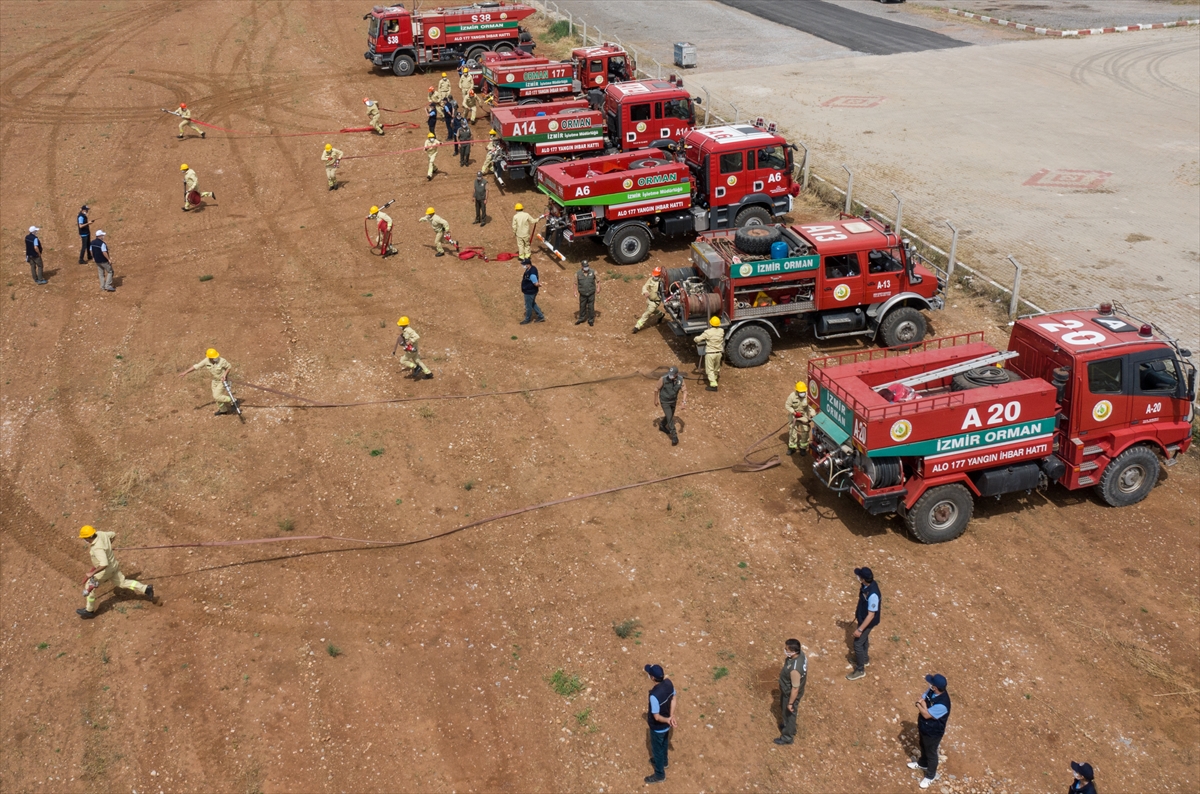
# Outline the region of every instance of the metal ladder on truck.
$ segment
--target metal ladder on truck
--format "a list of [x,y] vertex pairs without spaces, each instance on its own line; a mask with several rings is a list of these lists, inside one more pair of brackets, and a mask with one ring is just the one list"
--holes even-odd
[[995,364],[1019,356],[1018,351],[1004,351],[990,354],[980,357],[909,377],[898,381],[893,381],[872,388],[878,392],[897,384],[912,387],[932,381],[964,373],[970,370]]

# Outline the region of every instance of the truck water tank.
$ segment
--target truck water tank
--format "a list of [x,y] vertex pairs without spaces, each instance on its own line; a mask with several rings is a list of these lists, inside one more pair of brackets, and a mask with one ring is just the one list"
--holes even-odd
[[789,252],[788,249],[788,244],[782,240],[773,242],[770,249],[770,256],[772,260],[775,260],[787,258]]

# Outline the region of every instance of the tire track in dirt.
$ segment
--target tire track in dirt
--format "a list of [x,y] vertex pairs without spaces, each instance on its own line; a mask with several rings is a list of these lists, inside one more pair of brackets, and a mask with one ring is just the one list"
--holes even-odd
[[1164,103],[1170,103],[1169,99],[1153,95],[1139,86],[1131,75],[1136,69],[1139,75],[1142,70],[1152,79],[1165,87],[1191,94],[1197,93],[1175,83],[1161,75],[1161,64],[1173,57],[1191,52],[1193,48],[1191,44],[1171,45],[1161,42],[1152,45],[1136,44],[1090,56],[1075,64],[1070,73],[1070,79],[1078,85],[1093,86],[1088,75],[1100,75],[1119,86],[1139,96]]

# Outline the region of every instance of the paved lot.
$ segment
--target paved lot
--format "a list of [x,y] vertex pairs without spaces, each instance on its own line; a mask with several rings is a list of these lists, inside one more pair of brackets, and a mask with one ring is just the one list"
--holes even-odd
[[967,46],[965,43],[941,34],[885,17],[864,14],[845,6],[813,0],[802,3],[773,0],[719,0],[724,4],[753,14],[767,20],[808,33],[858,52],[879,55]]
[[[755,68],[716,65],[694,74],[689,86],[737,103],[743,118],[764,114],[782,123],[788,134],[812,147],[817,173],[843,180],[842,162],[855,170],[855,195],[890,213],[893,189],[904,195],[906,226],[936,231],[949,218],[963,231],[958,257],[1005,282],[1013,273],[1004,256],[1012,254],[1026,267],[1023,293],[1046,308],[1090,304],[1113,297],[1133,311],[1159,321],[1195,349],[1200,345],[1200,32],[1195,27],[1064,40],[1023,35],[996,44],[884,56],[854,56],[844,47],[821,59],[813,37],[714,3],[690,3],[686,17],[687,32],[707,65],[737,41],[750,59],[771,59]],[[671,41],[678,16],[652,12],[626,21],[641,39]],[[745,47],[755,30],[770,47]],[[633,6],[606,6],[610,15]]]

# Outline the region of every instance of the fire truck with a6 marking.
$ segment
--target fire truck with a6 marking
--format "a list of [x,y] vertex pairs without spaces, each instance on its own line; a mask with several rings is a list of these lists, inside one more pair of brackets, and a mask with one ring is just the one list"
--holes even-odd
[[817,409],[812,434],[813,471],[834,492],[848,493],[871,514],[899,513],[917,539],[929,543],[948,541],[963,533],[973,512],[973,498],[1046,488],[1055,483],[1072,490],[1091,487],[1108,506],[1130,506],[1147,497],[1159,478],[1161,458],[1170,466],[1190,447],[1197,374],[1190,353],[1162,332],[1107,303],[1093,309],[1076,309],[1022,318],[1014,325],[1007,352],[984,344],[982,332],[929,341],[906,353],[887,350],[810,360],[808,397]]

